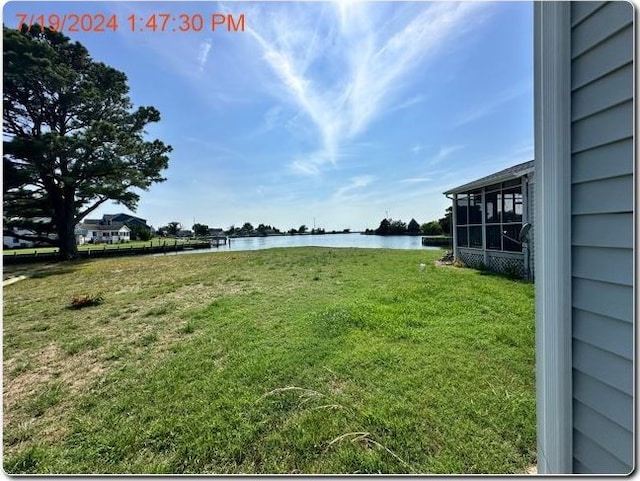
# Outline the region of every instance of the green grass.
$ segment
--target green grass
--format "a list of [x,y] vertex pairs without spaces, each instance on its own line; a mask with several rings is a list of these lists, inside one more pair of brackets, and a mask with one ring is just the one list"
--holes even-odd
[[[4,287],[4,469],[9,473],[523,473],[535,460],[535,422],[533,285],[467,269],[434,266],[439,251],[292,248],[247,252],[228,252],[159,257],[103,259],[47,267],[41,275]],[[103,303],[78,310],[67,309],[72,295],[102,294]]]

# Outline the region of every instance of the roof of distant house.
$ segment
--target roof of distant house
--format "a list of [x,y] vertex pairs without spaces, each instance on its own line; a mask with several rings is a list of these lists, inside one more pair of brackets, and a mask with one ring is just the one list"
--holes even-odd
[[519,177],[534,171],[534,160],[515,165],[468,183],[448,190],[443,194],[455,194],[470,191],[484,186],[501,182]]
[[[113,226],[113,223],[116,222],[124,223],[132,221],[137,221],[145,225],[146,225],[146,220],[129,214],[120,213],[116,214],[104,214],[102,219],[84,219],[83,224],[93,225],[100,224],[109,225],[110,222]],[[114,219],[119,219],[115,222]]]
[[112,219],[117,218],[126,222],[129,220],[136,220],[142,223],[146,224],[146,219],[143,219],[139,217],[128,214],[123,213],[119,213],[111,216]]
[[124,222],[113,222],[110,224],[102,224],[86,223],[86,222],[81,224],[81,228],[89,230],[109,231],[122,229],[124,226],[128,231],[129,229]]

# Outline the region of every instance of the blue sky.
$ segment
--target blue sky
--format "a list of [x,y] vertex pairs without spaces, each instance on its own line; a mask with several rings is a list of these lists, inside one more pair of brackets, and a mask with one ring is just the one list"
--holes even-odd
[[[533,119],[532,2],[152,2],[8,2],[3,8],[3,23],[17,27],[19,13],[38,14],[92,13],[117,14],[120,23],[116,32],[64,33],[85,45],[93,57],[127,73],[134,105],[153,105],[161,112],[162,120],[148,129],[149,135],[174,146],[165,181],[142,193],[137,214],[156,227],[175,220],[190,228],[194,220],[212,227],[266,223],[285,230],[305,224],[330,230],[376,228],[383,217],[423,223],[441,217],[449,203],[442,191],[533,157]],[[201,15],[208,20],[213,13],[245,17],[245,31],[211,30],[209,22],[201,32],[130,32],[127,16],[143,17],[161,13]],[[108,202],[91,217],[128,210]]]

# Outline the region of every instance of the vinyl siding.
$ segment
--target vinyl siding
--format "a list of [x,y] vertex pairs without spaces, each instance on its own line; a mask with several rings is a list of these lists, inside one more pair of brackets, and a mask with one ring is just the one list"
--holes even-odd
[[633,207],[633,83],[634,79],[633,50],[633,7],[627,2],[572,2],[571,7],[571,122],[572,303],[573,411],[573,468],[576,473],[629,473],[634,468],[633,449]]
[[[600,180],[620,176],[631,175],[633,171],[633,141],[630,137],[620,141],[602,146],[597,147],[578,153],[572,154],[572,170],[571,174],[573,183],[587,182],[593,180]],[[608,159],[604,163],[602,159]]]

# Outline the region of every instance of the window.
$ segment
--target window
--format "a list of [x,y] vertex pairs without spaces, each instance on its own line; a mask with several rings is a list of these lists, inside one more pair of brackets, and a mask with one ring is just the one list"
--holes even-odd
[[501,234],[501,225],[487,225],[486,227],[487,249],[494,250],[501,250],[502,235]]
[[501,201],[501,195],[497,192],[485,193],[485,199],[486,223],[500,223],[500,216],[501,208],[499,208],[499,197]]
[[468,221],[468,197],[465,193],[458,196],[457,203],[457,208],[456,213],[457,221],[458,225],[467,225]]
[[[516,241],[522,227],[523,211],[523,200],[521,179],[517,178],[500,184],[494,184],[485,188],[484,199],[481,190],[458,195],[456,205],[456,243],[458,247],[483,248],[483,235],[484,237],[486,249],[515,252],[522,252],[522,245]],[[485,230],[483,234],[483,220],[485,224]]]
[[457,227],[457,245],[460,247],[467,247],[468,245],[468,230],[467,226]]
[[522,222],[522,214],[523,212],[521,188],[512,188],[504,192],[503,197],[504,201],[503,222]]
[[482,224],[482,197],[481,193],[476,193],[469,196],[469,224]]
[[483,208],[481,191],[476,191],[468,194],[463,194],[458,196],[456,213],[457,230],[456,232],[457,246],[462,247],[467,247],[482,248],[482,230]]
[[490,250],[498,250],[516,252],[522,252],[522,245],[510,239],[517,239],[522,226],[523,208],[523,198],[520,178],[503,183],[502,189],[485,194],[486,228],[486,247]]
[[469,226],[469,246],[472,247],[482,248],[482,226]]

